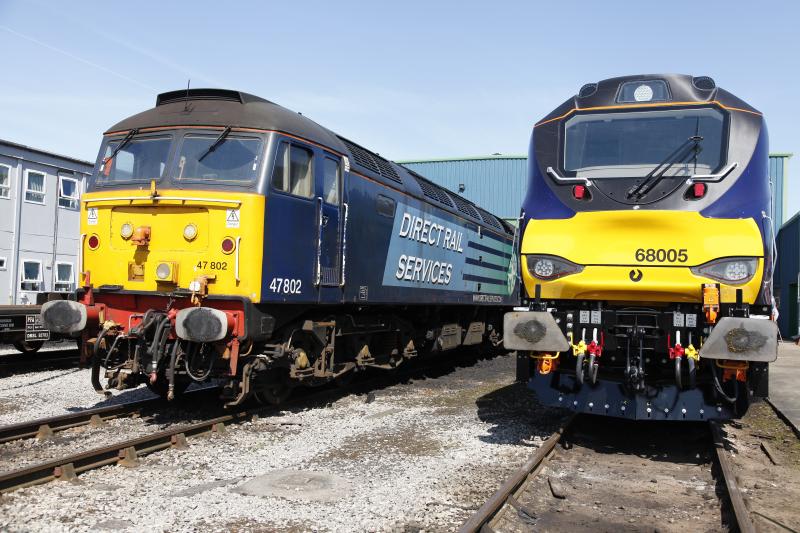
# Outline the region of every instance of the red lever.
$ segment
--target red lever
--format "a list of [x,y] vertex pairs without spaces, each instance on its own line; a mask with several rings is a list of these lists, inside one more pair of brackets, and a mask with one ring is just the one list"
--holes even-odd
[[573,188],[573,194],[574,198],[580,200],[584,199],[586,191],[586,189],[584,185],[575,185]]

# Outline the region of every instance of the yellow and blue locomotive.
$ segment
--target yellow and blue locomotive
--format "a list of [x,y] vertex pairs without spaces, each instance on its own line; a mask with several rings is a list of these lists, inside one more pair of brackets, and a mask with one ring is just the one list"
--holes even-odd
[[229,90],[196,89],[159,94],[155,107],[121,121],[106,132],[82,205],[80,267],[82,282],[78,300],[45,303],[42,318],[50,329],[64,333],[82,332],[85,360],[92,360],[92,384],[101,393],[100,372],[104,371],[109,388],[123,389],[143,384],[171,399],[192,383],[216,378],[224,381],[223,396],[231,406],[252,396],[264,402],[280,402],[296,384],[317,384],[342,379],[366,367],[393,368],[411,357],[468,345],[499,345],[503,312],[518,302],[519,290],[513,267],[513,228],[481,208],[298,114],[256,96]]
[[519,252],[526,296],[524,309],[505,315],[504,346],[518,350],[518,377],[526,379],[543,403],[596,414],[637,419],[697,420],[740,416],[754,396],[766,396],[768,363],[777,357],[777,329],[772,317],[773,228],[769,218],[771,197],[768,170],[768,137],[763,117],[756,109],[716,85],[712,78],[680,75],[647,75],[615,78],[588,84],[534,126],[529,154],[529,186],[520,221],[523,235]]

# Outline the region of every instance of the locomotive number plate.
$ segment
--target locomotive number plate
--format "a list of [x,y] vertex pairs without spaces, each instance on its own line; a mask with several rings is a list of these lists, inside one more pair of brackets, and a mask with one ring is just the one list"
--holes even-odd
[[688,256],[687,249],[650,249],[638,248],[635,253],[635,260],[640,263],[642,262],[655,263],[653,262],[661,263],[665,262],[676,263],[674,262],[685,263],[688,261]]
[[195,269],[206,269],[222,271],[227,270],[228,263],[224,261],[201,261],[196,264]]

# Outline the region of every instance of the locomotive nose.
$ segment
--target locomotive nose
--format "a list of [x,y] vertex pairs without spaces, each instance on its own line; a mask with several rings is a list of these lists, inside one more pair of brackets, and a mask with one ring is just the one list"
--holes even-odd
[[67,300],[57,300],[44,303],[41,309],[42,322],[46,328],[54,332],[61,333],[71,333],[83,330],[86,326],[88,315],[86,306],[79,302]]

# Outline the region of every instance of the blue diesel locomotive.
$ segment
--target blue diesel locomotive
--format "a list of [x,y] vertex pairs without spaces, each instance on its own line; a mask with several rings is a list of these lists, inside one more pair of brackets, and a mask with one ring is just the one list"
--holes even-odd
[[230,90],[195,89],[159,94],[155,107],[119,122],[105,133],[94,172],[82,201],[80,266],[82,284],[77,301],[47,302],[41,313],[48,328],[63,333],[82,332],[85,359],[92,361],[94,387],[101,392],[100,373],[103,368],[110,388],[125,389],[143,383],[170,399],[194,381],[224,380],[223,397],[233,406],[252,396],[264,402],[280,402],[296,384],[313,385],[344,377],[363,367],[393,368],[413,356],[469,345],[499,345],[503,312],[518,302],[519,294],[513,251],[514,230],[510,225],[459,196],[300,115],[259,97]]
[[543,402],[582,412],[637,419],[700,420],[741,416],[754,396],[766,396],[768,363],[777,357],[777,328],[772,319],[773,230],[771,220],[767,129],[761,113],[705,76],[645,75],[609,79],[587,85],[535,125],[531,139],[529,163],[529,187],[522,214],[521,268],[529,310],[508,314],[505,323],[505,347],[520,350],[519,373]]

